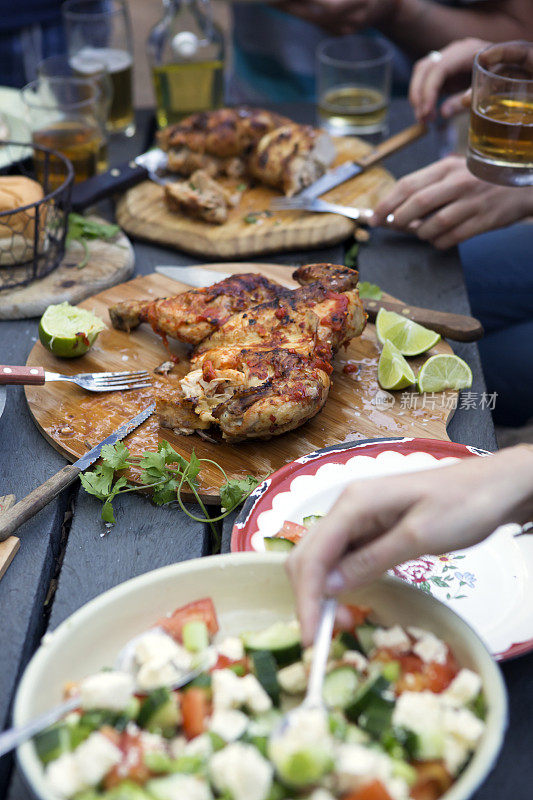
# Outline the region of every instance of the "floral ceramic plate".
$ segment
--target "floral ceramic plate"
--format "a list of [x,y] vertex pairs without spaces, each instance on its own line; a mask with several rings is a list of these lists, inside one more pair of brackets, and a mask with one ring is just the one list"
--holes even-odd
[[[233,528],[232,551],[264,551],[264,537],[275,535],[286,519],[300,524],[305,516],[326,513],[347,484],[354,480],[435,468],[472,456],[490,456],[488,452],[447,441],[403,438],[399,439],[378,439],[335,446],[314,452],[286,465],[260,484],[248,499]],[[485,542],[467,549],[436,556],[428,555],[395,567],[391,573],[430,593],[450,606],[474,627],[497,659],[505,660],[533,650],[533,535],[515,536],[520,529],[516,524],[499,527]]]

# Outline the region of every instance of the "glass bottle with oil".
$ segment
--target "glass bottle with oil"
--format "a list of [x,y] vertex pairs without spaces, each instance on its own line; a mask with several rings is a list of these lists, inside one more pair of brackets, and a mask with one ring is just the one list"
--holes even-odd
[[165,11],[163,19],[155,25],[150,34],[147,42],[148,58],[151,66],[157,106],[157,120],[159,128],[174,123],[195,112],[209,110],[222,106],[224,98],[224,69],[225,49],[223,32],[214,21],[209,0],[163,0]]

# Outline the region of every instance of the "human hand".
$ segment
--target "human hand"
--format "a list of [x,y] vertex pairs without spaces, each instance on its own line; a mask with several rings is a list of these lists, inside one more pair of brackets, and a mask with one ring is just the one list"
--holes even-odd
[[439,554],[477,544],[504,522],[527,522],[533,513],[533,446],[521,445],[486,458],[475,457],[447,467],[411,474],[355,482],[346,488],[327,516],[320,520],[293,550],[287,562],[287,568],[295,593],[304,644],[311,644],[318,619],[321,599],[325,594],[334,595],[370,582],[395,565],[424,554]]
[[478,234],[513,223],[533,213],[533,187],[518,188],[492,185],[473,176],[469,171],[463,157],[449,156],[400,179],[389,193],[378,205],[369,223],[373,226],[387,224],[396,229],[414,233],[420,239],[428,241],[439,249],[446,249]]
[[[465,38],[451,43],[440,51],[441,58],[437,60],[431,52],[416,63],[413,68],[409,90],[409,99],[418,121],[427,122],[435,118],[438,97],[445,83],[451,78],[462,74],[468,77],[469,84],[474,57],[481,50],[491,43],[475,38]],[[449,118],[470,105],[470,89],[451,96],[442,104],[441,115],[445,118]]]
[[386,17],[390,17],[395,7],[395,0],[283,0],[275,3],[276,7],[285,12],[292,14],[321,27],[333,35],[344,35],[376,24]]

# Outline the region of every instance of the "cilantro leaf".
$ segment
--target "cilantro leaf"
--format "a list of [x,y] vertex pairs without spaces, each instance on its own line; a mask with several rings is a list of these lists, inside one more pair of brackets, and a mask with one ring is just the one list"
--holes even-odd
[[101,452],[102,459],[104,464],[109,466],[116,470],[126,469],[127,467],[131,466],[131,462],[129,460],[129,450],[121,440],[114,445],[103,445]]
[[95,496],[99,499],[105,501],[110,492],[114,472],[113,468],[104,464],[96,466],[93,470],[80,474],[80,480],[86,492]]
[[188,481],[192,483],[196,483],[198,475],[201,470],[201,463],[193,450],[191,454],[190,460],[184,472],[185,476]]
[[167,464],[172,463],[178,463],[181,469],[186,469],[188,464],[187,460],[173,448],[167,440],[164,440],[158,444],[158,452],[163,453],[165,457],[165,461]]
[[355,242],[346,252],[344,260],[344,264],[346,267],[354,269],[357,268],[358,260],[359,243]]
[[114,524],[116,523],[116,521],[111,501],[110,499],[107,499],[102,506],[101,515],[102,520],[107,523]]
[[358,284],[359,294],[360,298],[365,299],[370,299],[381,300],[383,293],[381,289],[378,285],[371,283],[367,281],[360,281]]
[[232,510],[245,500],[250,493],[258,484],[258,480],[249,475],[242,479],[231,479],[222,486],[220,491],[221,505],[228,511]]
[[152,499],[156,505],[163,505],[176,500],[176,494],[178,483],[175,479],[172,478],[165,483],[158,486],[154,487]]

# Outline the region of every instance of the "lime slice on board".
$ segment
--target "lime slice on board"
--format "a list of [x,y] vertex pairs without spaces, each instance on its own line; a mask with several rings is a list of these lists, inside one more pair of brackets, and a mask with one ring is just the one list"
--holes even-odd
[[382,345],[388,339],[406,356],[415,356],[427,351],[440,341],[441,336],[437,333],[399,314],[380,308],[376,320],[376,330],[378,339]]
[[431,357],[423,364],[418,376],[417,383],[419,392],[438,392],[447,389],[458,390],[472,386],[472,372],[467,363],[456,355],[440,354]]
[[67,301],[63,303],[49,306],[41,318],[39,325],[39,338],[44,347],[58,357],[70,358],[83,355],[88,351],[96,339],[99,332],[107,327],[102,320],[90,311],[72,306]]
[[412,369],[396,346],[388,340],[386,340],[378,364],[378,380],[381,387],[386,390],[397,390],[405,388],[415,383],[415,376]]

